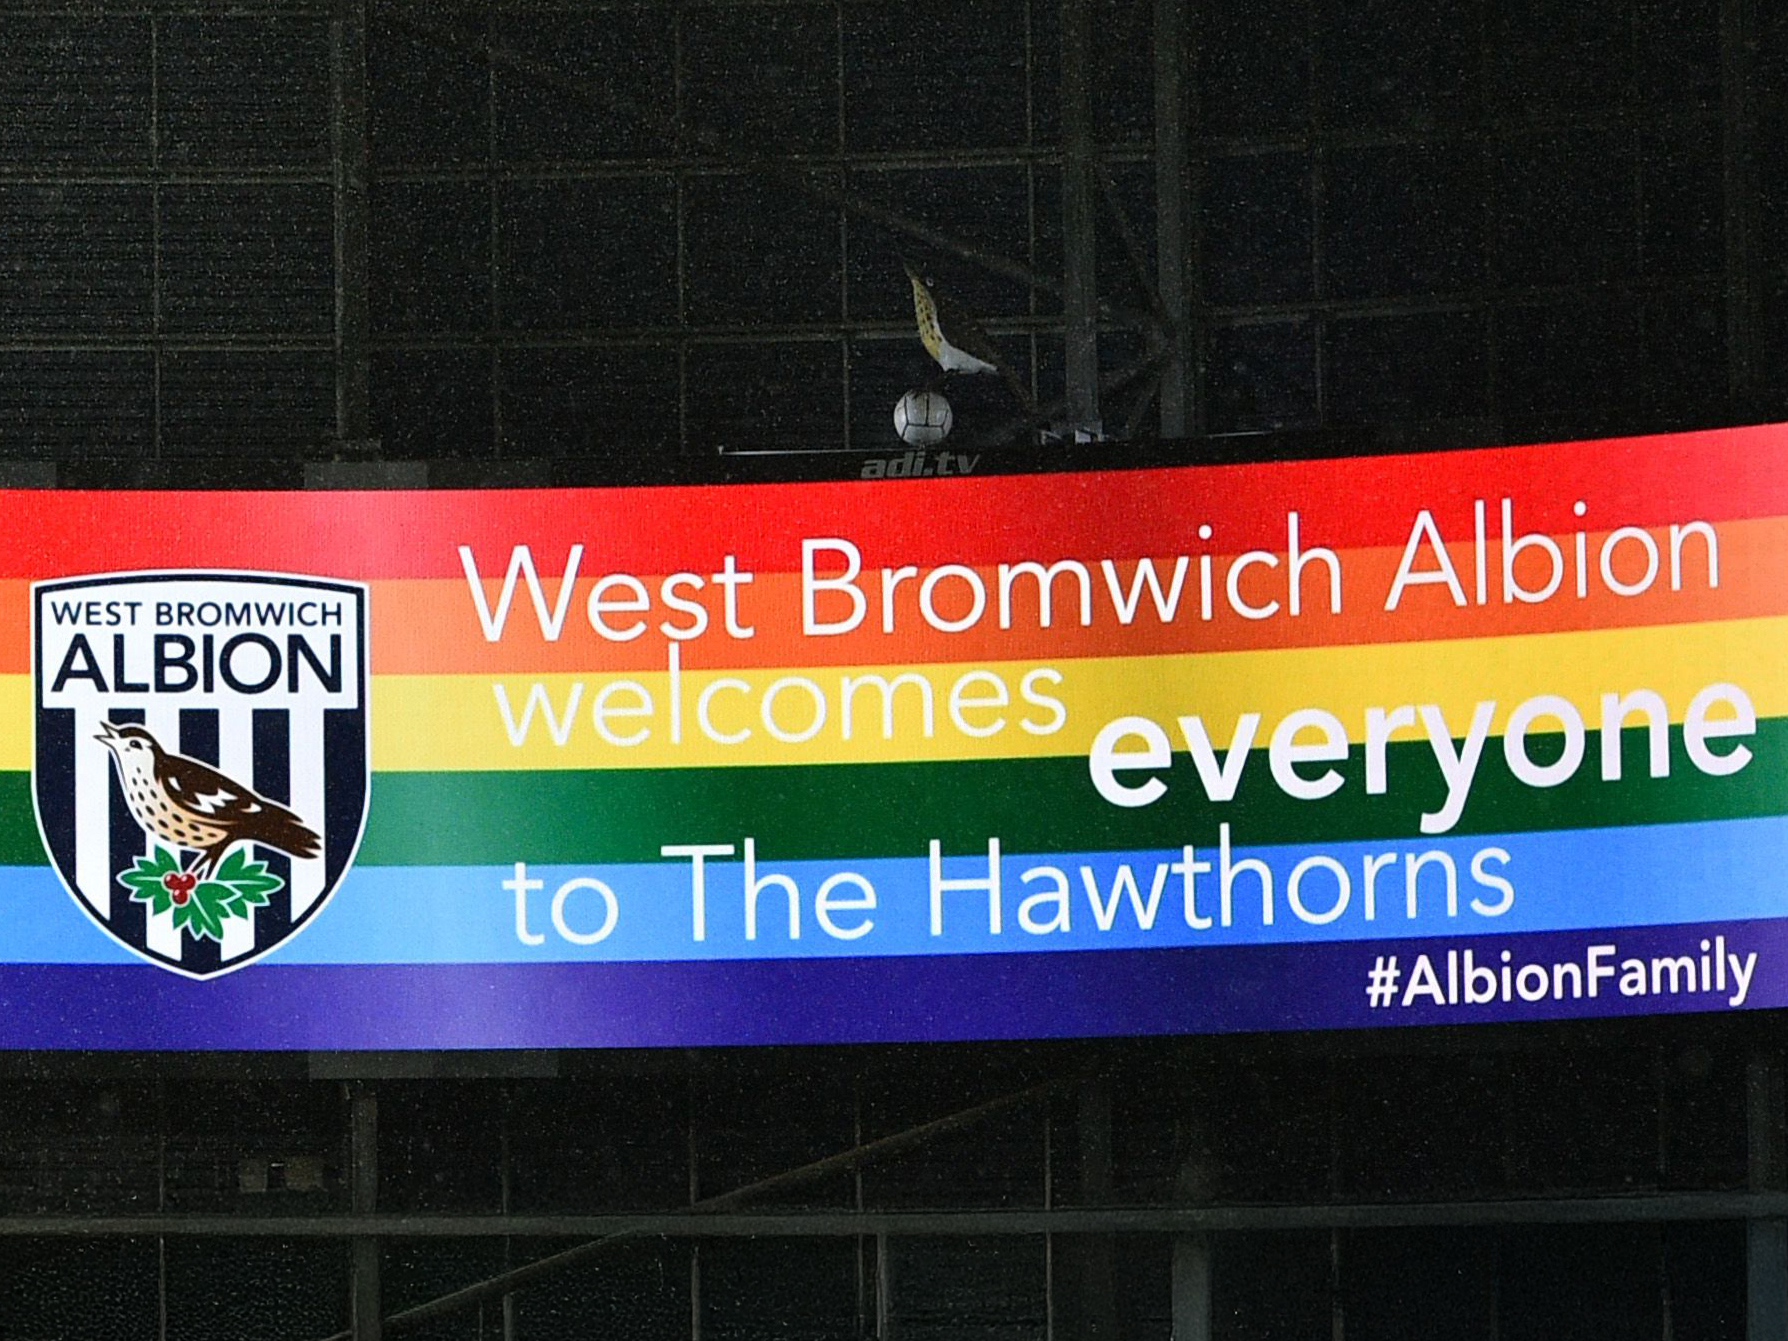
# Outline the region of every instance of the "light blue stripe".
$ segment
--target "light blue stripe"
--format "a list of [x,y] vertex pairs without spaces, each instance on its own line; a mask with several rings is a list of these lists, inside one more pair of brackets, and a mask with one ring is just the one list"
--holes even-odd
[[[510,869],[499,867],[368,868],[352,872],[325,911],[275,957],[279,962],[317,964],[685,960],[1081,950],[1294,942],[1633,926],[1788,916],[1788,816],[1646,827],[1235,849],[1231,860],[1264,860],[1275,876],[1273,921],[1263,922],[1259,880],[1246,872],[1235,876],[1230,925],[1220,923],[1220,870],[1196,876],[1194,916],[1218,919],[1207,929],[1187,925],[1183,879],[1167,874],[1153,927],[1141,929],[1127,897],[1108,930],[1099,928],[1085,884],[1087,872],[1106,901],[1119,868],[1128,863],[1146,899],[1159,865],[1179,861],[1180,852],[1006,855],[1002,861],[1002,931],[991,932],[985,892],[950,892],[943,899],[944,935],[932,935],[927,857],[780,863],[760,855],[757,874],[787,874],[802,891],[799,939],[789,939],[787,897],[775,886],[760,894],[757,938],[746,938],[741,861],[712,862],[707,871],[706,938],[695,940],[689,862],[529,869],[545,888],[529,895],[527,932],[546,939],[536,946],[518,940]],[[0,867],[0,963],[126,963],[131,957],[94,927],[45,867]],[[555,932],[549,909],[561,883],[592,876],[615,891],[619,913],[613,932],[597,945],[577,946]],[[1301,918],[1287,905],[1287,882],[1297,864],[1320,854],[1347,869],[1353,893],[1343,914],[1320,926]],[[873,913],[837,911],[832,922],[844,931],[872,918],[873,930],[856,940],[827,936],[815,917],[814,894],[825,879],[846,869],[868,878],[877,892]],[[1375,915],[1367,918],[1362,871],[1373,855],[1445,852],[1458,874],[1457,908],[1449,913],[1439,864],[1421,870],[1415,917],[1407,909],[1405,864],[1386,865],[1378,875]],[[1054,883],[1035,870],[1061,869],[1069,880],[1070,931],[1031,935],[1021,926],[1020,905]],[[1514,905],[1496,917],[1473,910],[1501,903],[1499,892],[1472,881],[1473,857],[1499,847],[1510,859],[1489,867],[1515,884]],[[604,919],[600,896],[586,889],[568,894],[562,919],[573,933],[588,934]],[[1332,872],[1310,871],[1301,885],[1306,912],[1318,917],[1332,909],[1338,887]],[[985,877],[985,853],[946,855],[945,879]],[[1197,860],[1220,864],[1215,843],[1197,849]]]

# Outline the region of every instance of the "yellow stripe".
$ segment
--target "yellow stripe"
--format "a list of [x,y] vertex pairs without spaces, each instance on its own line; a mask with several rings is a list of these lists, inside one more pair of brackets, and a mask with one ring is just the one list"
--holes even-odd
[[[1661,694],[1678,722],[1692,697],[1710,682],[1729,682],[1746,691],[1759,717],[1788,716],[1788,617],[1715,623],[1393,645],[1008,663],[684,671],[680,678],[681,741],[671,741],[668,673],[609,676],[377,676],[373,688],[374,769],[385,771],[564,769],[956,760],[1081,754],[1104,724],[1119,716],[1142,715],[1163,723],[1178,746],[1175,717],[1198,714],[1221,750],[1241,712],[1261,713],[1260,744],[1283,715],[1303,707],[1329,710],[1359,743],[1367,707],[1436,703],[1460,735],[1480,699],[1498,702],[1492,730],[1499,735],[1514,705],[1539,694],[1568,698],[1592,730],[1601,724],[1601,694],[1646,688]],[[0,676],[0,771],[29,769],[32,691],[29,676]],[[592,709],[604,686],[620,680],[642,684],[654,701],[652,718],[611,718],[615,735],[649,728],[645,743],[627,748],[602,741],[592,723]],[[932,690],[933,734],[925,738],[917,689],[898,689],[894,740],[884,739],[880,693],[860,684],[852,696],[852,739],[842,737],[842,681],[919,675]],[[981,727],[1004,715],[1005,728],[985,739],[966,735],[951,721],[951,688],[976,669],[1000,676],[1013,706],[964,708],[968,725]],[[557,717],[577,693],[575,719],[558,746],[538,709],[522,745],[512,745],[496,691],[500,686],[519,725],[533,686],[541,685]],[[775,740],[760,720],[763,696],[780,681],[775,717],[786,732],[801,732],[813,719],[813,696],[793,680],[812,682],[826,699],[826,724],[812,738],[797,744]],[[1033,735],[1021,723],[1048,726],[1053,713],[1020,697],[1025,676],[1046,666],[1061,675],[1060,684],[1033,679],[1036,697],[1060,700],[1067,717],[1060,730]],[[705,737],[697,721],[697,701],[715,681],[747,682],[749,693],[723,686],[713,698],[710,717],[718,732],[751,731],[742,744],[720,744]],[[971,682],[962,692],[972,700],[990,697],[990,684]],[[631,707],[634,695],[610,689],[609,707]]]
[[[1478,700],[1498,702],[1492,730],[1499,734],[1514,705],[1539,694],[1557,694],[1571,701],[1591,729],[1600,725],[1602,694],[1646,688],[1661,694],[1677,722],[1695,694],[1711,682],[1731,682],[1747,692],[1759,716],[1788,716],[1788,619],[1402,645],[997,664],[986,668],[1001,677],[1013,702],[1003,730],[984,739],[965,735],[951,722],[951,688],[973,668],[965,665],[787,668],[681,674],[681,743],[670,740],[668,675],[621,676],[646,686],[656,715],[610,721],[616,735],[647,727],[651,736],[635,747],[602,742],[591,723],[594,698],[608,679],[574,677],[397,677],[374,686],[376,770],[461,770],[853,763],[1028,757],[1083,754],[1102,725],[1125,714],[1152,717],[1172,730],[1175,717],[1198,713],[1221,749],[1241,712],[1262,713],[1261,744],[1284,714],[1306,706],[1329,710],[1361,741],[1367,707],[1436,703],[1461,736]],[[764,693],[792,677],[817,685],[827,704],[825,726],[809,740],[790,744],[770,737],[759,715]],[[841,680],[919,674],[932,689],[934,734],[923,737],[917,689],[898,690],[895,740],[883,739],[880,693],[860,687],[855,691],[852,740],[842,738]],[[492,684],[502,686],[518,724],[533,685],[541,684],[560,717],[578,683],[584,685],[565,745],[554,745],[538,711],[524,745],[512,745]],[[1039,695],[1061,700],[1066,723],[1050,735],[1027,732],[1021,722],[1047,726],[1052,713],[1020,699],[1021,682],[1042,665],[1060,672],[1060,685],[1032,682]],[[776,718],[787,733],[801,732],[813,719],[813,697],[803,687],[784,685],[775,698]],[[706,739],[696,721],[697,702],[715,680],[748,682],[749,694],[723,687],[712,702],[711,718],[718,732],[751,731],[739,745]],[[971,726],[985,726],[1003,714],[990,707],[964,713]],[[969,697],[987,697],[990,685],[970,684]],[[610,700],[626,708],[637,700],[628,692]],[[1533,729],[1557,728],[1543,719]]]

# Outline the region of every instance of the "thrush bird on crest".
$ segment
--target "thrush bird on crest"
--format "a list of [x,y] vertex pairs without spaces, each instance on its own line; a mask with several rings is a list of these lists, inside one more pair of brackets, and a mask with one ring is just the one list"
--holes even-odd
[[314,857],[320,850],[320,838],[288,808],[262,797],[201,761],[165,751],[146,728],[103,721],[97,739],[110,750],[131,815],[144,830],[172,846],[201,854],[194,873],[202,880],[211,877],[230,848],[241,841],[275,848],[297,858]]
[[945,373],[979,374],[998,373],[1029,415],[1035,409],[1027,389],[998,347],[972,316],[941,292],[935,281],[902,257],[902,262],[911,282],[918,335],[924,347]]

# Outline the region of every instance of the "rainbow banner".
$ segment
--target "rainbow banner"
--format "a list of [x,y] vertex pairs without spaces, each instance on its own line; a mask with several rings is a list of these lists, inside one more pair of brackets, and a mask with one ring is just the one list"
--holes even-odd
[[794,485],[442,492],[6,493],[0,597],[0,1047],[102,1049],[461,1049],[946,1040],[1360,1027],[1782,1007],[1788,988],[1788,425],[1581,444],[1263,465]]

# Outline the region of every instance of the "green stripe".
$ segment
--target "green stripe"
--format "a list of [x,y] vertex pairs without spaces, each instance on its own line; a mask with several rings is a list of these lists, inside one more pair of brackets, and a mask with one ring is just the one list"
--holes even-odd
[[[1184,753],[1176,754],[1165,798],[1151,806],[1127,811],[1098,798],[1082,758],[919,764],[541,772],[381,773],[374,778],[374,804],[359,862],[371,865],[652,862],[666,843],[757,841],[762,852],[781,859],[912,855],[936,837],[951,851],[978,850],[994,835],[1012,852],[1160,849],[1213,840],[1217,823],[1229,821],[1239,843],[1327,842],[1417,836],[1421,811],[1439,808],[1445,789],[1428,744],[1417,741],[1389,747],[1387,794],[1366,796],[1362,750],[1340,766],[1348,782],[1334,797],[1313,803],[1290,800],[1275,785],[1263,750],[1250,755],[1234,802],[1209,804]],[[1788,718],[1759,722],[1752,763],[1732,777],[1709,778],[1694,768],[1673,731],[1670,778],[1647,778],[1643,731],[1625,732],[1623,782],[1602,783],[1598,734],[1589,732],[1584,763],[1570,782],[1547,791],[1526,787],[1509,776],[1498,740],[1488,741],[1467,809],[1454,833],[1509,832],[1752,817],[1788,813]],[[25,773],[0,773],[0,865],[37,865],[43,861]],[[1536,758],[1549,743],[1533,737]]]
[[[950,851],[978,850],[994,835],[1012,852],[1160,849],[1214,840],[1217,823],[1229,821],[1238,842],[1328,842],[1418,835],[1421,811],[1440,808],[1445,788],[1428,744],[1417,741],[1390,747],[1386,795],[1365,795],[1363,753],[1356,749],[1343,769],[1347,785],[1324,802],[1292,801],[1276,786],[1263,750],[1251,755],[1234,802],[1209,804],[1186,757],[1176,753],[1165,798],[1150,807],[1122,810],[1097,797],[1080,758],[921,764],[539,773],[380,774],[375,780],[375,808],[360,861],[371,864],[472,864],[654,861],[664,844],[757,840],[760,851],[784,859],[913,855],[935,837]],[[1599,737],[1590,732],[1583,764],[1570,782],[1545,791],[1527,787],[1509,775],[1498,740],[1489,741],[1458,833],[1507,832],[1737,818],[1788,813],[1788,718],[1760,723],[1751,764],[1730,778],[1707,777],[1692,766],[1673,732],[1670,777],[1649,779],[1641,730],[1625,732],[1623,782],[1601,782]],[[1533,737],[1536,759],[1548,743]]]

